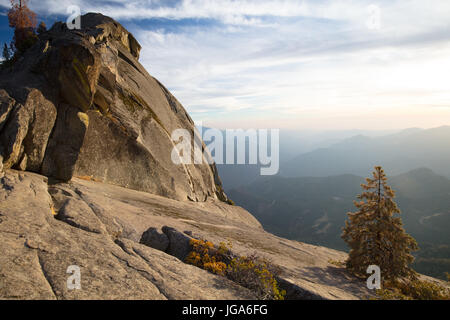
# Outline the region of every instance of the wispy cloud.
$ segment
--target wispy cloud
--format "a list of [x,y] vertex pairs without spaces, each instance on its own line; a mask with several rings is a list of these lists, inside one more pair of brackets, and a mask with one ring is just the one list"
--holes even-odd
[[[32,7],[42,15],[66,15],[66,7],[71,4],[78,4],[83,12],[100,12],[117,19],[133,32],[143,46],[141,61],[151,74],[157,77],[171,89],[196,120],[202,120],[218,126],[252,126],[331,127],[365,126],[374,128],[401,127],[418,122],[413,126],[431,126],[450,122],[450,113],[447,107],[450,96],[450,73],[444,71],[450,69],[450,0],[383,0],[377,1],[355,0],[314,0],[309,1],[289,0],[236,0],[128,1],[42,0],[31,1]],[[379,18],[374,16],[373,5],[379,9]],[[375,29],[370,27],[374,17],[378,22]],[[7,5],[9,1],[0,0],[0,5]],[[396,118],[397,124],[385,120]]]

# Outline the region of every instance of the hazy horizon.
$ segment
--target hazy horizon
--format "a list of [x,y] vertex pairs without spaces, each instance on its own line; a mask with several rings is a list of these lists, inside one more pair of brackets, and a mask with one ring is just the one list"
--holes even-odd
[[[373,129],[352,127],[339,129],[327,128],[328,127],[322,128],[307,129],[301,128],[279,128],[286,132],[306,133],[317,134],[337,132],[346,132],[350,133],[355,132],[356,136],[360,132],[365,132],[374,134],[378,136],[386,135],[412,129],[424,130],[435,129],[443,127],[450,127],[450,121],[446,124],[427,127],[420,127],[416,126],[406,127],[400,127],[389,129]],[[267,127],[250,126],[242,127],[238,126],[231,123],[230,122],[230,126],[222,125],[208,125],[208,123],[203,121],[194,121],[196,126],[201,127],[208,128],[212,128],[222,130],[231,129],[241,129],[243,130],[269,128]],[[272,126],[268,127],[276,128]]]

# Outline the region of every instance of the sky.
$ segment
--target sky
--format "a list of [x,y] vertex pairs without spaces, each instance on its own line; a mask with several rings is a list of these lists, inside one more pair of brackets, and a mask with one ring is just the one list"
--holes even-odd
[[[450,0],[384,0],[376,1],[354,0],[167,0],[138,1],[30,0],[30,6],[49,27],[54,21],[67,19],[67,6],[78,5],[83,13],[100,12],[116,19],[133,33],[142,46],[140,62],[174,94],[199,125],[222,128],[276,128],[300,130],[348,130],[352,129],[387,130],[415,127],[428,128],[450,124]],[[5,15],[9,0],[0,0],[0,42],[12,38]]]

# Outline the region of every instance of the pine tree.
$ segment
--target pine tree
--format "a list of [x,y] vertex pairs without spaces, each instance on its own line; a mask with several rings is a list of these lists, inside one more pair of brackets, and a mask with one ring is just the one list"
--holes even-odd
[[39,35],[47,31],[47,29],[46,24],[42,21],[41,21],[36,31]]
[[19,52],[23,52],[33,44],[36,39],[36,35],[34,31],[36,27],[37,22],[35,13],[27,7],[28,0],[10,0],[12,6],[8,13],[9,26],[14,29],[14,35],[13,42],[14,46]]
[[3,57],[6,60],[4,61],[9,61],[11,57],[11,54],[8,46],[5,42],[4,45],[2,53]]
[[415,277],[415,272],[409,266],[415,258],[410,253],[418,249],[417,242],[403,230],[401,218],[393,215],[401,213],[394,200],[395,193],[387,184],[387,179],[382,167],[376,166],[372,178],[366,178],[367,184],[362,184],[363,192],[357,196],[359,201],[354,201],[357,212],[349,212],[343,231],[342,237],[350,247],[349,257],[346,263],[348,269],[358,276],[367,277],[366,269],[370,265],[376,265],[380,267],[382,280],[393,280],[399,277]]

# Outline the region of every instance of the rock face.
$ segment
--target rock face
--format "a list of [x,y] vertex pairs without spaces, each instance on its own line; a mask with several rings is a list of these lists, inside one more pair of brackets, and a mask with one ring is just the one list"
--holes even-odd
[[[47,177],[33,173],[7,169],[0,180],[0,280],[0,299],[254,299],[252,293],[220,276],[215,275],[185,263],[181,260],[186,252],[186,242],[191,238],[186,234],[209,240],[216,244],[222,241],[232,241],[234,253],[242,255],[256,253],[278,265],[282,271],[280,282],[287,291],[290,299],[359,299],[369,295],[365,282],[349,276],[343,269],[330,264],[330,260],[345,260],[346,253],[283,239],[265,232],[253,216],[241,208],[212,199],[199,203],[174,200],[159,196],[107,184],[74,178],[68,183],[50,184]],[[80,267],[81,289],[69,289],[67,285],[69,265]]]
[[[33,173],[7,170],[0,182],[0,293],[0,299],[252,299],[252,294],[247,290],[238,286],[224,278],[216,276],[193,266],[187,265],[172,256],[134,241],[132,234],[124,232],[133,221],[124,216],[119,218],[127,204],[123,202],[117,213],[117,218],[110,214],[111,206],[117,204],[103,197],[103,193],[88,195],[87,190],[80,185],[67,184],[48,186],[48,178]],[[71,289],[66,285],[70,275],[67,271],[69,266],[79,266],[81,289]],[[135,207],[140,213],[134,210],[136,220],[143,217],[145,207]],[[136,200],[145,193],[131,193],[137,196]]]
[[174,130],[182,128],[194,132],[194,124],[184,108],[161,83],[148,74],[138,61],[140,46],[134,37],[117,22],[100,14],[87,14],[81,17],[82,30],[68,30],[64,23],[56,23],[49,31],[39,35],[39,41],[11,68],[4,70],[0,73],[0,151],[3,167],[36,172],[59,180],[68,181],[74,176],[88,176],[97,180],[180,200],[204,201],[209,198],[227,199],[222,189],[215,165],[209,165],[205,158],[204,164],[176,165],[171,159],[171,150],[175,147],[170,135]]

